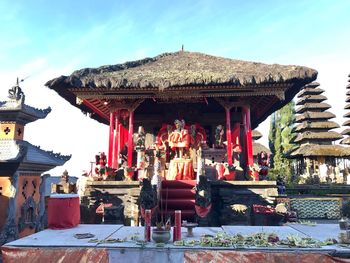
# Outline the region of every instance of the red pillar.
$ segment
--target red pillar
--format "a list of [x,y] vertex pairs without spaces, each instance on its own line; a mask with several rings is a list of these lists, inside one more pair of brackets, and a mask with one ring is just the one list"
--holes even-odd
[[225,107],[226,117],[226,131],[227,149],[227,161],[230,166],[232,163],[232,145],[231,128],[231,122],[230,113],[230,109],[229,107]]
[[115,120],[115,116],[114,112],[110,112],[110,117],[109,134],[109,139],[108,156],[108,167],[112,167],[113,153],[113,144],[114,138]]
[[243,116],[245,127],[245,132],[246,158],[247,164],[248,166],[252,166],[253,164],[253,158],[252,139],[251,123],[250,118],[250,108],[248,107],[243,107]]
[[112,164],[112,168],[116,169],[118,168],[119,152],[120,152],[119,145],[119,140],[120,134],[119,130],[120,126],[119,121],[119,110],[117,110],[114,115],[115,121],[115,130],[113,138],[113,145]]
[[129,112],[129,126],[128,143],[128,148],[127,159],[128,167],[132,167],[132,161],[133,143],[133,130],[134,116],[134,112],[135,111],[131,110]]

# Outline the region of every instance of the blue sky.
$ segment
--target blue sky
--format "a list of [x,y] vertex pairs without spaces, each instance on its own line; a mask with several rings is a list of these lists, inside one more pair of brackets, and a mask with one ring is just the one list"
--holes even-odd
[[[114,0],[94,1],[90,0],[60,1],[0,0],[0,77],[1,81],[0,100],[6,99],[8,89],[13,85],[17,76],[21,78],[28,77],[22,84],[28,104],[41,108],[50,106],[54,109],[47,119],[27,126],[25,139],[46,149],[74,155],[66,168],[76,175],[83,169],[89,169],[89,161],[97,151],[106,151],[108,129],[83,115],[53,92],[44,87],[45,82],[60,75],[67,75],[77,69],[118,63],[180,50],[183,43],[185,50],[201,52],[231,58],[270,63],[306,65],[319,71],[319,81],[333,107],[331,111],[336,114],[338,123],[342,124],[345,90],[347,76],[350,72],[350,0],[268,1],[221,1],[217,0],[193,1],[126,1]],[[267,137],[266,129],[267,125],[263,124],[259,129]],[[52,173],[60,173],[64,168],[60,167]],[[87,149],[83,154],[80,147]]]

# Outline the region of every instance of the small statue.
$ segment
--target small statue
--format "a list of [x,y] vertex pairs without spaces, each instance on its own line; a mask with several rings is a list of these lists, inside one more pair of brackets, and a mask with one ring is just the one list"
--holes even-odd
[[136,143],[136,147],[135,147],[137,151],[144,151],[145,149],[145,134],[144,130],[142,126],[139,126],[137,137]]
[[217,148],[223,148],[224,146],[223,141],[224,143],[224,127],[223,125],[219,125],[216,127],[215,134],[215,143],[214,147]]
[[170,133],[169,138],[169,145],[174,152],[175,149],[176,153],[176,157],[178,158],[182,158],[183,154],[183,149],[188,150],[190,143],[190,137],[189,133],[187,129],[185,129],[185,121],[183,120],[175,120],[174,124],[175,124],[176,129]]
[[22,105],[23,104],[25,99],[25,96],[22,90],[19,85],[19,81],[17,77],[17,80],[16,85],[9,89],[8,94],[9,92],[8,98],[12,99],[13,100],[20,101]]

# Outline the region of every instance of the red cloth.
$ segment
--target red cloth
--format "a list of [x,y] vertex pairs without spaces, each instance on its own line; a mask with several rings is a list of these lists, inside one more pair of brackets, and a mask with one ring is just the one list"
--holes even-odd
[[224,180],[225,176],[224,177],[225,168],[224,164],[220,163],[216,165],[217,177],[218,180]]
[[225,173],[225,177],[227,181],[234,181],[236,176],[236,172],[234,171],[230,171],[227,173]]
[[212,205],[213,204],[209,204],[206,208],[205,206],[204,208],[197,205],[195,205],[195,210],[197,215],[202,218],[206,217],[209,212],[210,212]]
[[275,209],[273,207],[261,205],[253,204],[253,212],[256,214],[265,214],[265,215],[269,214],[273,214],[275,213]]
[[60,229],[71,228],[77,226],[80,222],[80,210],[79,197],[65,198],[54,198],[50,197],[48,201],[48,227],[52,229]]

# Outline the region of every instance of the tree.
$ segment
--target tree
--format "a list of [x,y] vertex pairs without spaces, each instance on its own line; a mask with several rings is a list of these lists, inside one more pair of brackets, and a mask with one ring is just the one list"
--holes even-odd
[[295,103],[292,101],[279,110],[274,113],[271,118],[269,138],[269,145],[273,156],[271,164],[272,169],[271,173],[275,175],[280,175],[283,177],[287,184],[293,183],[293,161],[285,157],[294,147],[291,141],[295,134],[292,131],[295,115]]

